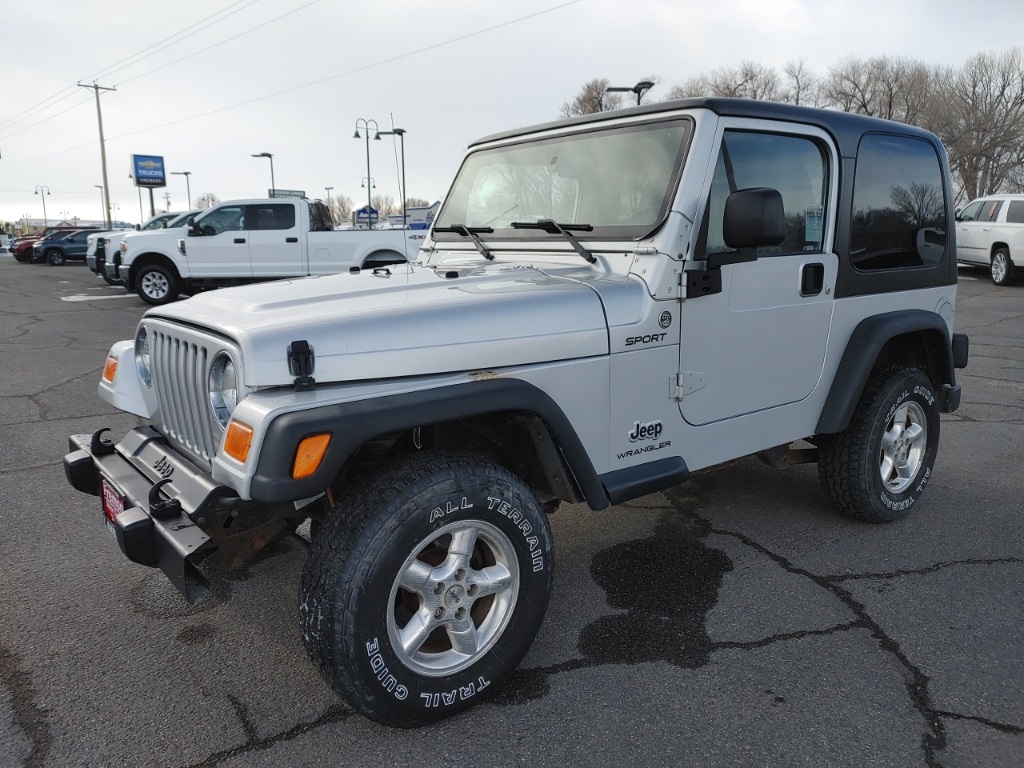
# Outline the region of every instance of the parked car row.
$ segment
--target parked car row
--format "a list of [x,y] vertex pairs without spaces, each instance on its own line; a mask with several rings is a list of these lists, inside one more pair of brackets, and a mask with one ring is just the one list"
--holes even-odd
[[[51,226],[44,229],[41,233],[23,236],[14,239],[9,248],[15,259],[20,262],[42,263],[55,246],[66,238],[79,232],[86,232],[95,231],[95,228],[85,228],[65,226]],[[60,245],[59,250],[66,253],[66,248]],[[40,246],[37,250],[36,246]]]
[[87,238],[87,246],[85,259],[88,269],[104,278],[109,285],[123,285],[122,281],[117,277],[116,270],[107,270],[107,265],[113,264],[119,252],[120,243],[128,233],[139,231],[149,231],[172,227],[183,226],[188,217],[199,211],[188,211],[186,212],[166,212],[155,215],[134,230],[108,231],[90,233]]

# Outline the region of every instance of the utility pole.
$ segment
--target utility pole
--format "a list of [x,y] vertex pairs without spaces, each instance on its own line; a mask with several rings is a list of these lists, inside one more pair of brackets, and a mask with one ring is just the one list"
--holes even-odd
[[103,189],[105,208],[105,221],[111,221],[112,217],[105,150],[105,142],[103,130],[102,115],[100,101],[100,91],[116,91],[115,87],[101,87],[95,82],[91,85],[78,83],[77,86],[93,89],[94,91],[98,120],[103,182]]

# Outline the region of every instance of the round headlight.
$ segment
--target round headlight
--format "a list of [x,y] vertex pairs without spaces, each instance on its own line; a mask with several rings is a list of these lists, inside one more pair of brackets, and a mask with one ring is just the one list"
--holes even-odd
[[140,379],[147,388],[150,388],[152,384],[150,346],[149,345],[148,332],[145,326],[140,325],[137,331],[134,344],[134,353],[137,370]]
[[230,357],[226,353],[221,353],[216,356],[211,367],[209,378],[209,394],[211,406],[214,414],[221,426],[226,427],[230,417],[237,404],[237,391],[236,368]]

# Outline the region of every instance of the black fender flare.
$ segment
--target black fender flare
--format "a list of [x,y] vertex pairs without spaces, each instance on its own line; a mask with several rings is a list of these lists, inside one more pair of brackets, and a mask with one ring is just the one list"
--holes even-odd
[[952,345],[946,321],[935,312],[917,309],[884,313],[864,319],[855,328],[847,344],[817,424],[816,434],[835,434],[846,429],[869,376],[886,344],[896,337],[914,333],[938,333],[944,341],[944,359],[936,361],[933,371],[942,385],[955,385],[955,378]]
[[[324,491],[339,473],[345,463],[364,442],[378,436],[414,427],[501,411],[523,411],[535,414],[543,420],[567,463],[582,494],[592,509],[605,509],[609,504],[608,494],[572,424],[555,401],[542,390],[524,380],[496,378],[324,406],[285,413],[272,420],[262,442],[263,446],[250,487],[250,497],[266,503],[291,501],[312,497]],[[291,470],[296,450],[302,438],[326,432],[333,435],[320,467],[310,476],[302,479],[291,478]]]

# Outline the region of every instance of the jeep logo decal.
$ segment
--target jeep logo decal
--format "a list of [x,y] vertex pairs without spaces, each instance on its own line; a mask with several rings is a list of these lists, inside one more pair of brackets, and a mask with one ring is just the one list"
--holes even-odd
[[637,442],[643,440],[652,440],[656,439],[661,435],[663,428],[662,422],[658,421],[643,423],[636,421],[632,430],[628,435],[630,442]]
[[153,468],[164,478],[168,478],[173,474],[174,468],[166,459],[165,457],[162,457],[154,463]]

